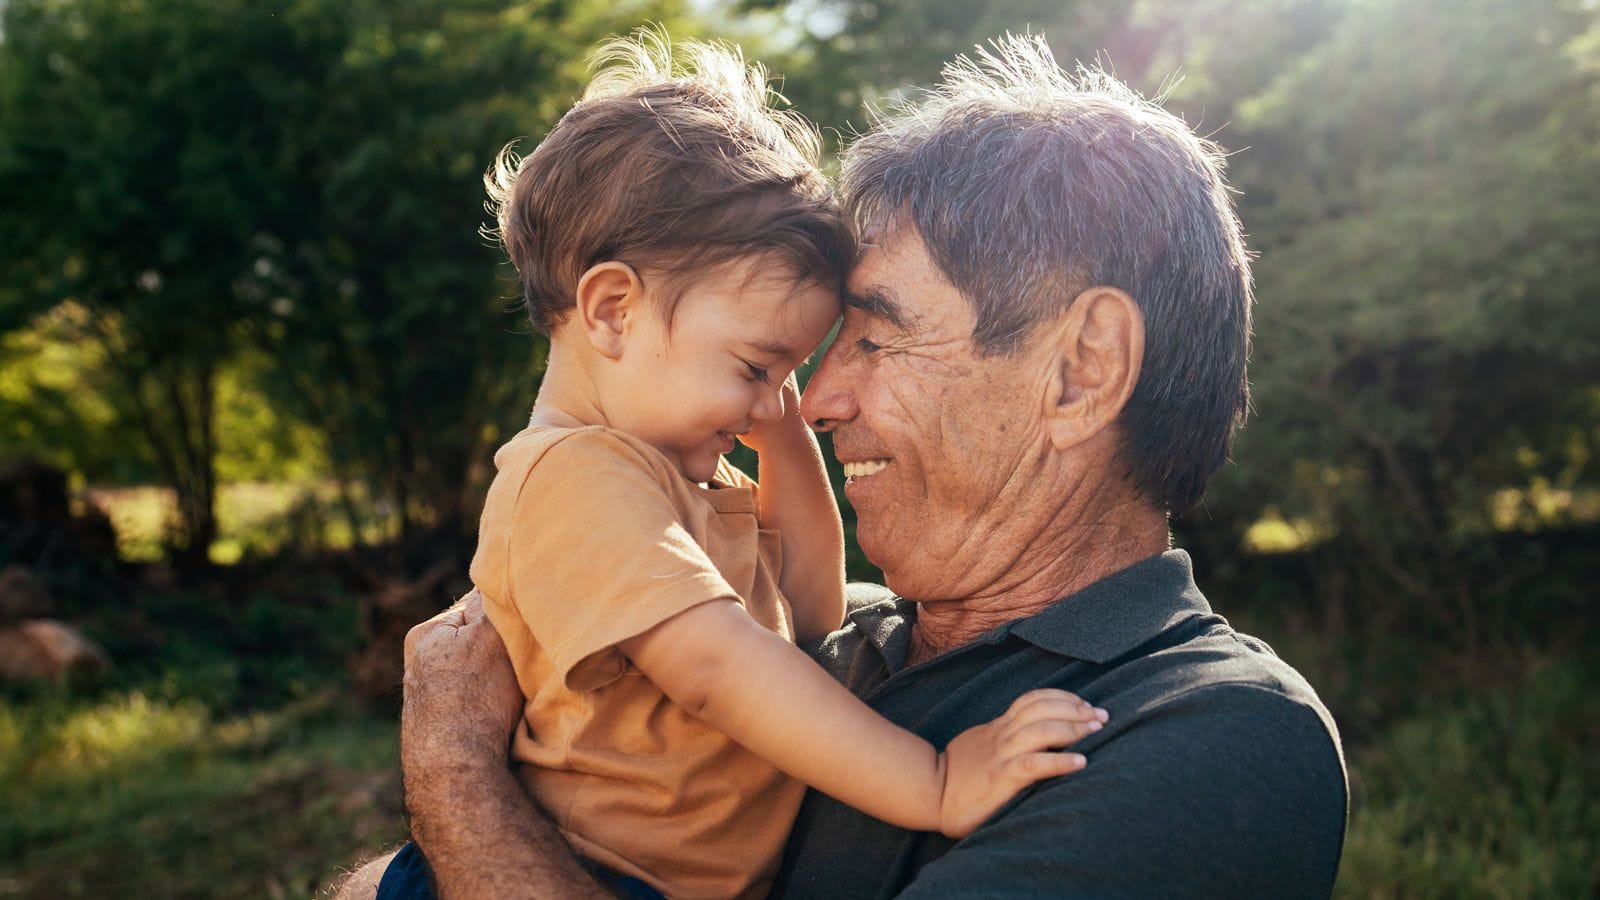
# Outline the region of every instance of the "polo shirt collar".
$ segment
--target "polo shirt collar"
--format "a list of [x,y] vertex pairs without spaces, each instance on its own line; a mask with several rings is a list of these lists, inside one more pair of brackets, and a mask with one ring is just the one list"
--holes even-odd
[[[1185,619],[1211,614],[1210,606],[1194,582],[1190,556],[1183,550],[1170,550],[1141,561],[1088,586],[1032,616],[1005,623],[974,642],[995,641],[1012,634],[1053,653],[1100,664],[1124,654]],[[915,603],[894,596],[849,610],[848,618],[894,670],[902,665],[909,646],[909,624],[915,617]]]
[[1212,613],[1210,606],[1194,582],[1190,556],[1183,550],[1171,550],[1148,558],[1081,589],[1031,617],[1008,623],[1000,628],[1051,652],[1098,664],[1105,663],[1137,647],[1184,620]]

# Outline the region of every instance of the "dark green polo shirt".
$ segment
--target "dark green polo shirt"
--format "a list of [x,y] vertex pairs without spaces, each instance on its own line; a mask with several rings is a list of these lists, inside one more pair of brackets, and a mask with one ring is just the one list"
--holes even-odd
[[1040,686],[1066,689],[1109,711],[1108,726],[1074,746],[1090,760],[1085,770],[1030,787],[963,841],[895,828],[813,791],[807,794],[791,837],[774,896],[790,898],[911,897],[1321,897],[1330,894],[1342,848],[1347,806],[1346,774],[1335,724],[1309,684],[1263,642],[1235,631],[1211,609],[1194,582],[1188,554],[1172,550],[1114,574],[1030,617],[1006,623],[967,645],[908,669],[905,664],[916,608],[881,588],[854,586],[847,625],[812,650],[820,662],[876,711],[943,748],[957,733],[1000,715],[1018,695]]

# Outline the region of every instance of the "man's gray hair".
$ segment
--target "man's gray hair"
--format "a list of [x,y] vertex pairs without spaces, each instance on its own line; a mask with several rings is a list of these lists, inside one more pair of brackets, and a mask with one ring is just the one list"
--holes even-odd
[[940,85],[915,104],[901,104],[880,115],[875,129],[855,142],[844,154],[842,180],[847,205],[860,233],[905,222],[913,224],[942,272],[973,304],[977,317],[972,337],[982,355],[1010,354],[1022,346],[1037,325],[1060,314],[1083,289],[1103,285],[1124,289],[1138,303],[1146,324],[1146,350],[1139,380],[1119,422],[1129,476],[1141,493],[1174,514],[1198,503],[1208,479],[1228,458],[1233,432],[1246,413],[1251,291],[1248,255],[1223,176],[1223,153],[1177,118],[1096,67],[1064,72],[1039,36],[1006,36],[947,66]]

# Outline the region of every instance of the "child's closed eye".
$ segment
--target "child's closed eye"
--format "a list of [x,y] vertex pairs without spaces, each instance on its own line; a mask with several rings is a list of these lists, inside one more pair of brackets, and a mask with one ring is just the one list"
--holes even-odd
[[748,379],[752,381],[757,381],[764,384],[770,384],[770,380],[768,370],[757,366],[746,361],[745,365],[749,371]]

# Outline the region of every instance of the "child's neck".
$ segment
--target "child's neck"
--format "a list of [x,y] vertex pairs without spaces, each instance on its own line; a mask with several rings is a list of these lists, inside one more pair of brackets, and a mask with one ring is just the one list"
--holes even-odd
[[571,348],[559,333],[551,339],[550,353],[534,406],[530,424],[564,427],[578,427],[610,424],[604,413],[600,390],[583,358],[582,348]]

